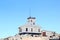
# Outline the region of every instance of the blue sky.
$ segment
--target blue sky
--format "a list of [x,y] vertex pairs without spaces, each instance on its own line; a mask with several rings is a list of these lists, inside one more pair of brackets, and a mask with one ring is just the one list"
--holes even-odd
[[20,27],[20,26],[25,24],[27,20],[27,19],[29,16],[29,8],[31,8],[31,16],[36,17],[36,24],[39,24],[42,28],[42,29],[50,31],[54,31],[58,33],[60,33],[60,0],[0,0],[0,38],[4,38],[10,36],[12,36],[18,33],[18,27]]

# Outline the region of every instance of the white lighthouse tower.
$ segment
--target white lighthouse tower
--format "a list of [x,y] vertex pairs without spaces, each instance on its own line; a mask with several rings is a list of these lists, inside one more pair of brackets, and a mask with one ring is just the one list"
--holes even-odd
[[28,16],[27,21],[28,19],[27,24],[24,25],[19,27],[19,35],[26,35],[24,34],[28,35],[27,34],[32,36],[37,35],[41,35],[41,33],[40,26],[39,26],[35,24],[35,19],[37,18],[33,17],[29,17]]

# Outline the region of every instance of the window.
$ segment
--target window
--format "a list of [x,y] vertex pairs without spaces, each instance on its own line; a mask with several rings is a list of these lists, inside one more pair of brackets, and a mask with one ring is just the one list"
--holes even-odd
[[32,20],[31,21],[32,23]]
[[40,32],[40,29],[38,29],[38,32]]
[[26,28],[26,31],[28,31],[28,28]]
[[22,32],[22,30],[19,26],[19,32]]
[[35,23],[32,24],[35,25]]
[[31,33],[33,30],[33,28],[31,28]]
[[55,36],[55,32],[53,32],[53,36]]

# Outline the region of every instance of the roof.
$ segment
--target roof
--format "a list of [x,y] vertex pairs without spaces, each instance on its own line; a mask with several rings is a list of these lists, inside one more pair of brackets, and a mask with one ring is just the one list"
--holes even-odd
[[37,19],[34,17],[29,17],[26,19]]

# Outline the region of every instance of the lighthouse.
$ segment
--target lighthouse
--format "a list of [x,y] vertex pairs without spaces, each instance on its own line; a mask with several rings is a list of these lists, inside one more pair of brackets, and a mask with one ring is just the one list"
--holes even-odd
[[40,26],[36,25],[35,21],[36,23],[36,18],[34,17],[28,17],[27,19],[27,23],[26,24],[19,27],[19,35],[28,35],[33,36],[37,36],[41,35],[41,33]]

